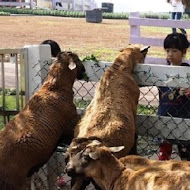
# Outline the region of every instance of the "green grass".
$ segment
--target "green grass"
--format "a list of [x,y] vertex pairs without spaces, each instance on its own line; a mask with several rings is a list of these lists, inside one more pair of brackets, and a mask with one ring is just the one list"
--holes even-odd
[[[10,111],[17,110],[16,99],[16,90],[14,89],[6,89],[5,92],[5,107],[4,109],[8,111]],[[2,129],[4,125],[4,121],[3,116],[0,116],[0,130]],[[2,101],[3,103],[2,94],[2,89],[0,89],[0,111],[2,108]],[[21,95],[19,101],[20,108],[18,109],[22,109],[21,108],[22,103],[21,102],[23,98],[23,100],[24,101],[23,104],[24,104],[25,100],[24,96],[23,96],[21,100]],[[11,116],[10,119],[11,119],[15,116]]]
[[[5,109],[8,110],[16,110],[16,96],[12,95],[7,95],[6,98],[5,105]],[[4,125],[4,121],[3,116],[0,116],[0,131],[2,129]],[[0,103],[2,103],[2,97],[0,94]],[[2,104],[0,104],[0,110],[2,108]]]
[[83,100],[75,99],[74,102],[77,108],[84,109],[90,104],[91,100]]
[[[5,109],[8,110],[16,110],[16,96],[14,95],[6,95],[5,98]],[[0,94],[0,110],[2,107],[2,97]],[[21,98],[19,104],[21,105]]]
[[137,113],[139,114],[152,115],[156,115],[157,113],[158,107],[156,106],[147,105],[143,105],[139,104],[137,109]]
[[95,57],[100,60],[101,57],[101,60],[109,61],[113,61],[117,55],[118,54],[118,50],[107,48],[100,48],[102,49],[98,49],[94,50],[94,51],[93,53]]
[[4,127],[4,123],[3,116],[0,116],[0,130]]
[[[16,107],[16,96],[9,96],[9,95],[5,97],[6,101],[5,99],[5,109],[8,110],[14,110]],[[0,102],[2,102],[2,96],[0,96]],[[1,108],[2,106],[3,105],[0,106]]]

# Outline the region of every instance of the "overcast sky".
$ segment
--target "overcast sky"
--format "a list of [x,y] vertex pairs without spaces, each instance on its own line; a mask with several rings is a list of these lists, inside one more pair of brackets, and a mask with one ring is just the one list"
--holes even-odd
[[135,12],[133,11],[145,12],[149,11],[150,12],[169,12],[170,8],[171,10],[171,5],[166,2],[166,0],[96,0],[98,7],[101,7],[101,3],[103,2],[107,2],[110,3],[110,2],[114,4],[114,12]]

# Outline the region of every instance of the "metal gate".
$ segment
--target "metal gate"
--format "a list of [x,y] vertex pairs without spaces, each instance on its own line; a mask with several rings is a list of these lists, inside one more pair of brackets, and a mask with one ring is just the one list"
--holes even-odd
[[25,71],[24,73],[25,67],[24,62],[24,58],[26,54],[26,50],[24,49],[0,49],[0,102],[0,115],[1,119],[3,116],[3,123],[5,124],[10,120],[10,116],[12,115],[16,115],[23,106],[25,103]]

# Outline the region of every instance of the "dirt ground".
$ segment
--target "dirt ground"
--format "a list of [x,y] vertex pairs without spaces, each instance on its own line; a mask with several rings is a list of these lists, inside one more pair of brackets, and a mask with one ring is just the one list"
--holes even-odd
[[[58,42],[62,50],[70,50],[75,52],[81,57],[89,56],[92,54],[96,56],[100,60],[113,61],[117,54],[119,50],[125,47],[129,42],[130,32],[130,28],[128,20],[110,19],[103,19],[102,23],[87,23],[85,18],[69,18],[65,17],[45,16],[31,16],[27,15],[23,16],[19,15],[13,16],[0,16],[0,48],[19,48],[28,45],[39,44],[43,41],[47,39],[52,39]],[[141,35],[148,37],[164,38],[168,33],[171,33],[171,28],[149,27],[141,27]],[[149,50],[149,55],[156,57],[165,57],[164,51],[162,47],[151,47]],[[187,30],[188,34],[190,33],[190,30]]]
[[113,54],[118,52],[118,50],[126,46],[129,42],[129,29],[128,20],[112,20],[104,19],[102,23],[87,23],[85,18],[67,18],[61,17],[39,16],[0,16],[0,48],[15,48],[22,47],[25,45],[36,44],[40,44],[44,40],[48,39],[52,39],[58,42],[62,50],[67,50],[69,49],[76,52],[81,56],[89,55],[94,53],[98,54],[100,50],[106,54]]

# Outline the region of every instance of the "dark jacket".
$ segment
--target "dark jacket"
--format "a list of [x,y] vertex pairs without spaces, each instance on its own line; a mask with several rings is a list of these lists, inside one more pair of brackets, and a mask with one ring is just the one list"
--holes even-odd
[[[180,95],[179,91],[180,89],[181,88],[165,87],[158,87],[159,93],[159,102],[158,115],[163,116],[170,116],[184,118],[190,118],[190,97],[188,97],[185,95]],[[181,66],[190,66],[190,65],[186,63],[182,63]]]

